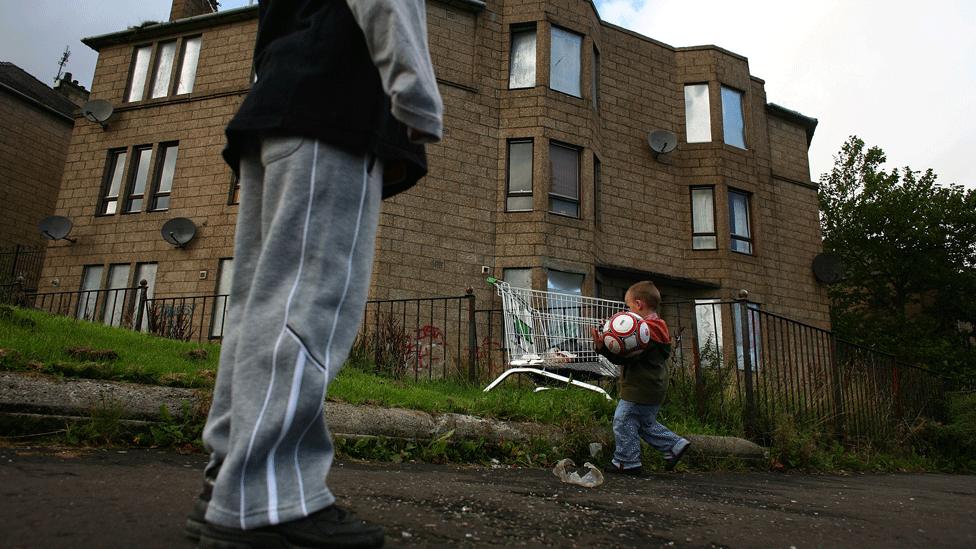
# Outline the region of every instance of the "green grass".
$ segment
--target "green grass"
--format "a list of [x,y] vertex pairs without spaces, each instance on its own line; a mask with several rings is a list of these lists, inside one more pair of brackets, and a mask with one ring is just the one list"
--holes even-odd
[[[83,377],[191,387],[210,387],[215,376],[220,346],[208,343],[202,344],[183,342],[24,309],[0,306],[0,369],[39,372],[72,377]],[[70,354],[68,350],[82,347],[98,351],[112,350],[119,358],[111,359],[94,359]],[[187,354],[198,349],[206,350],[206,358],[192,358]]]
[[533,421],[551,424],[582,425],[593,423],[608,424],[613,415],[614,405],[596,392],[570,388],[560,388],[534,393],[529,383],[518,386],[517,381],[507,381],[489,392],[483,392],[483,386],[448,380],[416,381],[398,381],[368,373],[357,367],[346,367],[329,388],[329,399],[355,404],[370,404],[389,407],[399,407],[434,413],[459,413],[512,421]]
[[[365,439],[340,442],[339,448],[343,455],[375,459],[484,462],[492,456],[506,462],[540,465],[568,455],[581,463],[588,459],[604,465],[613,447],[608,443],[601,459],[591,460],[584,450],[593,440],[611,441],[610,427],[615,404],[596,393],[563,385],[536,393],[531,382],[513,377],[488,393],[483,392],[484,383],[475,385],[448,379],[424,381],[398,380],[374,374],[371,362],[351,361],[330,387],[328,399],[350,403],[404,408],[434,413],[458,413],[503,420],[536,422],[561,426],[567,437],[556,449],[537,443],[520,444],[440,439],[426,443],[385,439]],[[60,375],[190,387],[211,388],[215,378],[220,346],[182,342],[23,309],[0,306],[0,370],[30,371]],[[951,398],[946,423],[927,421],[911,426],[900,448],[840,445],[826,433],[796,425],[788,416],[776,418],[769,465],[772,469],[884,471],[976,471],[976,395],[966,394]],[[117,443],[198,447],[204,415],[202,411],[179,421],[169,418],[140,435],[124,434],[118,424],[120,410],[93,411],[91,424],[69,429],[68,442],[96,444]],[[693,388],[688,380],[674,375],[669,396],[658,419],[680,434],[741,435],[741,412],[736,406],[709,397],[704,421],[697,417]],[[68,350],[82,347],[96,351],[111,351],[118,356],[79,355]],[[645,448],[645,463],[655,469],[661,467],[660,455]],[[699,466],[710,468],[742,467],[742,463],[705,462]],[[206,358],[193,358],[188,353],[205,349]]]

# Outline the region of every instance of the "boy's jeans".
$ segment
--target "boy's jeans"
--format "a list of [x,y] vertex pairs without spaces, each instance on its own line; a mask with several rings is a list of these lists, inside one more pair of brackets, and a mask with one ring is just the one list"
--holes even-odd
[[689,442],[672,432],[655,420],[661,405],[643,405],[620,399],[616,408],[613,421],[616,448],[612,462],[614,466],[624,469],[641,467],[641,454],[640,443],[641,439],[663,454],[665,459],[673,459],[673,450],[678,450]]

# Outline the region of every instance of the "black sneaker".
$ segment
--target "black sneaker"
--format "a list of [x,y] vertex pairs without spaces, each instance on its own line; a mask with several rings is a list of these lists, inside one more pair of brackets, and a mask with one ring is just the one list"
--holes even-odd
[[621,466],[614,466],[612,463],[608,469],[609,473],[617,474],[636,477],[645,477],[643,467],[639,465],[639,466],[628,468],[624,468]]
[[357,549],[378,548],[383,546],[385,532],[381,526],[368,523],[357,518],[351,513],[335,505],[333,505],[308,516],[297,520],[250,530],[244,530],[205,523],[201,529],[198,547],[206,549],[284,548],[328,548]]
[[205,478],[202,490],[195,501],[193,507],[188,515],[184,528],[185,536],[191,540],[196,541],[199,539],[201,531],[205,523],[205,516],[212,494],[214,480],[210,478]]
[[673,471],[678,463],[687,452],[691,445],[690,440],[687,444],[670,459],[665,459],[665,471]]

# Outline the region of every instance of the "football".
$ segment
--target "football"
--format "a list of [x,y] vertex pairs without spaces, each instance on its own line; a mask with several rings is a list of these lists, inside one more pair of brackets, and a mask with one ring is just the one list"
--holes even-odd
[[601,332],[601,337],[604,345],[610,353],[623,357],[629,357],[637,355],[647,348],[651,338],[649,326],[638,314],[626,311],[615,314],[606,321]]

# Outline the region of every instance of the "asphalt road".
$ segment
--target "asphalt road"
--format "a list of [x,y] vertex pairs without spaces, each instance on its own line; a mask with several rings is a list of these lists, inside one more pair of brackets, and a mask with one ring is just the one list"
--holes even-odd
[[[670,547],[976,547],[976,476],[887,474],[817,476],[769,473],[672,473],[640,479],[610,476],[602,487],[587,489],[561,483],[549,470],[339,462],[334,468],[329,482],[343,503],[365,518],[387,526],[387,546]],[[149,450],[90,450],[39,448],[0,448],[0,548],[191,547],[181,534],[183,518],[198,490],[204,457]]]

